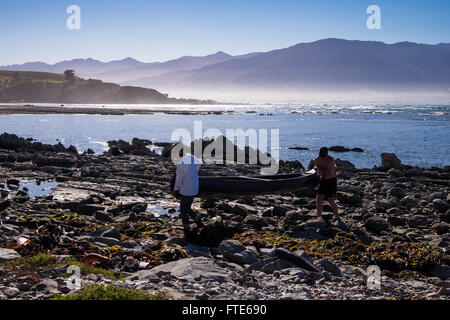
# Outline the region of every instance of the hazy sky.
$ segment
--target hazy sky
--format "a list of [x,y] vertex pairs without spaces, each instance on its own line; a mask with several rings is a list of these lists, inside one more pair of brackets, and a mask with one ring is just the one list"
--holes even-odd
[[[271,0],[158,0],[0,0],[0,33],[2,45],[0,52],[0,65],[37,61],[52,63],[75,58],[93,58],[104,61],[120,59],[130,56],[142,61],[164,61],[184,55],[207,55],[221,50],[233,55],[259,51],[267,51],[290,46],[300,42],[309,42],[329,37],[364,40],[377,40],[389,43],[407,41],[435,44],[441,42],[450,42],[450,0],[419,1],[415,0],[325,0]],[[69,16],[66,12],[67,7],[74,4],[81,8],[81,30],[68,30],[65,22]],[[381,30],[367,30],[367,6],[377,4],[381,9]]]

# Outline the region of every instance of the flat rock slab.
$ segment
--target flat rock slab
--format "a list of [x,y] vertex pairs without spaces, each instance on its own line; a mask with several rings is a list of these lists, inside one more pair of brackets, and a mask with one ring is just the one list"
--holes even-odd
[[0,248],[0,263],[3,263],[20,258],[21,257],[15,250],[3,248]]
[[286,249],[282,248],[276,248],[274,252],[276,256],[280,258],[288,261],[299,267],[308,271],[316,272],[320,273],[320,269],[316,267],[310,259],[304,255],[293,253]]
[[216,281],[220,283],[227,282],[232,282],[232,281],[228,274],[227,270],[219,266],[210,259],[205,257],[195,257],[193,258],[182,259],[165,264],[157,266],[149,270],[145,270],[139,271],[129,278],[133,280],[141,280],[152,279],[166,275],[172,276],[178,279],[187,281],[188,282],[203,282]]

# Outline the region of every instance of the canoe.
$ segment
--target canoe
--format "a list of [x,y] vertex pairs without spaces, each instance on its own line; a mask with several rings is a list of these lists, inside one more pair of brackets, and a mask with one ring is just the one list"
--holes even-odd
[[285,174],[258,176],[199,176],[199,195],[220,194],[242,195],[263,194],[268,194],[294,192],[313,188],[319,184],[319,178],[314,170],[305,173]]

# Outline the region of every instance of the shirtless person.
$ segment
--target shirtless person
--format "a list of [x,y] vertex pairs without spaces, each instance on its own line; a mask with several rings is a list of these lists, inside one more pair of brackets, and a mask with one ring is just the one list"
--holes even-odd
[[316,202],[317,213],[319,217],[321,217],[323,206],[323,202],[325,197],[327,197],[327,200],[331,207],[334,213],[334,220],[339,220],[338,208],[335,202],[337,186],[337,182],[335,168],[335,162],[333,157],[328,154],[328,148],[323,146],[320,150],[319,155],[314,161],[314,165],[318,170],[321,180],[319,186]]

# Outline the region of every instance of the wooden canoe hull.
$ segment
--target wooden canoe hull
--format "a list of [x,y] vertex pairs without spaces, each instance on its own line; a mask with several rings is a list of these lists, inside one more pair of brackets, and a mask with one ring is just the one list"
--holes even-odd
[[319,177],[314,171],[313,173],[303,174],[282,174],[270,176],[199,176],[199,195],[218,194],[245,195],[260,194],[269,194],[293,192],[314,188],[319,182]]

